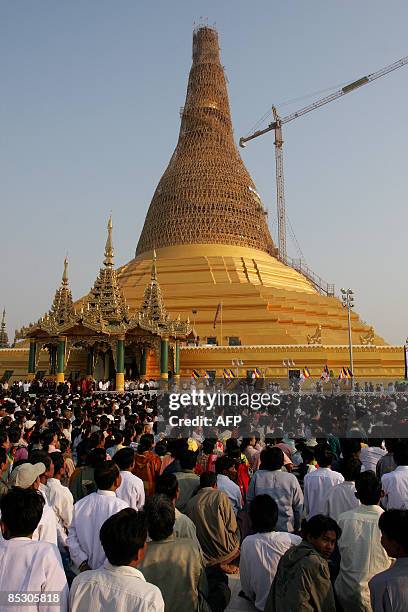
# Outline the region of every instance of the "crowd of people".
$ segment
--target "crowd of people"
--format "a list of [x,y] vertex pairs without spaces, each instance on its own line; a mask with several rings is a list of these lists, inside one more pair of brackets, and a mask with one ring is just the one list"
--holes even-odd
[[[282,393],[280,405],[263,406],[260,410],[241,409],[242,422],[221,431],[209,426],[171,427],[168,394],[157,395],[153,384],[135,382],[135,389],[118,395],[80,386],[18,383],[0,391],[0,609],[34,610],[97,610],[155,612],[221,612],[227,609],[231,594],[228,575],[239,574],[243,596],[259,611],[400,612],[408,610],[408,441],[405,436],[408,408],[404,393],[396,389],[380,398],[375,394],[334,395]],[[184,405],[180,414],[192,417],[198,408]],[[215,413],[223,415],[227,408],[215,405]]]

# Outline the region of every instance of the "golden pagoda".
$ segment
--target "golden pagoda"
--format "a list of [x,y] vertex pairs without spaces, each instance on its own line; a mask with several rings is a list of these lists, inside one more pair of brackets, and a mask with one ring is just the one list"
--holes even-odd
[[[340,300],[334,297],[334,289],[302,265],[288,265],[280,260],[268,228],[266,211],[252,179],[244,165],[234,141],[225,73],[221,63],[217,31],[205,25],[194,30],[192,61],[177,145],[153,195],[133,260],[115,271],[113,264],[112,224],[109,220],[104,265],[89,294],[81,300],[80,312],[73,314],[72,300],[64,280],[50,312],[41,324],[42,330],[60,317],[58,332],[68,338],[72,351],[65,350],[65,374],[82,376],[98,369],[94,356],[90,367],[83,349],[92,347],[110,353],[106,347],[121,338],[125,362],[133,351],[133,371],[140,375],[166,378],[168,373],[189,377],[193,371],[209,371],[220,377],[224,368],[236,367],[236,375],[242,376],[258,368],[264,377],[285,380],[293,367],[300,370],[306,366],[313,377],[318,378],[326,366],[336,374],[349,364],[348,315]],[[351,311],[351,335],[354,359],[353,376],[366,380],[403,378],[404,374],[403,347],[389,345],[355,313]],[[17,377],[23,373],[22,355],[12,351],[24,351],[25,364],[28,348],[0,349],[0,363]],[[117,360],[113,349],[116,372],[123,387],[123,354]],[[192,342],[190,317],[193,323],[195,338]],[[105,377],[110,365],[105,361]]]
[[[193,369],[208,369],[219,373],[234,362],[244,362],[239,375],[257,366],[268,376],[286,378],[288,363],[296,363],[298,367],[307,366],[314,376],[320,374],[327,363],[334,372],[349,364],[348,325],[346,312],[332,290],[306,269],[299,271],[279,260],[267,224],[266,211],[254,183],[244,165],[234,141],[225,73],[221,63],[217,31],[205,25],[194,30],[192,62],[177,145],[153,196],[133,260],[119,270],[118,278],[131,310],[139,304],[148,278],[153,249],[157,253],[158,271],[168,311],[192,316],[199,339],[195,345],[182,347],[182,374],[189,376]],[[389,376],[395,378],[403,375],[402,348],[391,347],[355,314],[351,313],[355,375],[370,378]],[[222,302],[222,320],[214,324],[215,312]]]

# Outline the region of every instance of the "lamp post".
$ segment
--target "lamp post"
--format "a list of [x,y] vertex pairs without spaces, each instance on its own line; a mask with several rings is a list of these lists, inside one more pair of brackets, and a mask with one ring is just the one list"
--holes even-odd
[[351,319],[351,309],[354,308],[354,294],[351,289],[347,289],[341,288],[342,300],[342,304],[344,308],[347,308],[348,324],[349,348],[349,356],[350,368],[352,376],[351,381],[351,389],[355,388],[354,387],[353,356],[352,336]]

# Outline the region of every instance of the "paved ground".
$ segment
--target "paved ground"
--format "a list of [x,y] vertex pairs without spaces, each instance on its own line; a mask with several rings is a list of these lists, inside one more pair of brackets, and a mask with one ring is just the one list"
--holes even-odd
[[239,576],[235,575],[229,575],[229,584],[231,591],[231,600],[229,605],[226,610],[228,612],[255,612],[256,608],[252,604],[246,600],[238,596],[238,594],[241,590],[241,586]]

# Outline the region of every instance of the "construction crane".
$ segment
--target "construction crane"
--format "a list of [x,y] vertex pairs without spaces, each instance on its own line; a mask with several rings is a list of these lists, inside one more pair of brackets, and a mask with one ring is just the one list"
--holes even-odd
[[265,129],[259,130],[248,136],[240,138],[239,143],[240,147],[245,147],[247,142],[256,138],[273,130],[275,131],[275,140],[276,178],[277,200],[278,238],[278,243],[279,259],[285,263],[288,261],[286,246],[286,215],[284,185],[283,151],[282,126],[300,117],[345,95],[354,91],[360,87],[369,83],[407,64],[408,60],[407,56],[385,67],[378,71],[354,81],[329,95],[280,119],[276,107],[272,106],[274,121],[268,125]]

